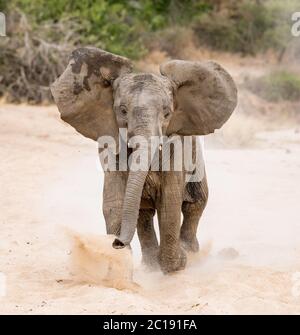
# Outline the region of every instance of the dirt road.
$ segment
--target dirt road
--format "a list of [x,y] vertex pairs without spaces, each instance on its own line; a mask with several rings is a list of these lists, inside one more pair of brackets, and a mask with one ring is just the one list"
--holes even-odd
[[137,241],[133,243],[134,265],[134,281],[140,286],[138,290],[119,290],[104,286],[78,282],[73,278],[70,266],[70,247],[65,232],[65,226],[76,231],[97,234],[104,234],[104,221],[101,210],[101,200],[103,176],[98,161],[96,144],[76,134],[74,130],[61,122],[55,107],[41,107],[0,105],[0,186],[0,271],[6,279],[6,295],[0,298],[0,313],[42,314],[47,313],[122,313],[126,314],[177,313],[213,314],[218,313],[300,313],[300,216],[299,211],[300,185],[300,133],[293,129],[256,134],[259,147],[241,149],[223,148],[207,149],[205,154],[210,190],[209,203],[202,220],[199,233],[202,249],[200,256],[190,261],[186,270],[175,275],[165,276],[158,272],[147,273],[140,264],[140,253]]

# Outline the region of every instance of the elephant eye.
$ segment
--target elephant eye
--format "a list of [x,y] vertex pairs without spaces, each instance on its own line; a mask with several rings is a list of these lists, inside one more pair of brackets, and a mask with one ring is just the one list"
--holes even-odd
[[169,109],[165,108],[164,109],[164,118],[166,118],[167,119],[170,115],[171,114]]
[[166,112],[168,113],[164,113],[166,114],[164,115],[166,119],[167,118],[170,116],[170,112]]
[[120,113],[124,116],[126,116],[127,115],[127,111],[125,107],[124,106],[120,106]]
[[103,82],[103,86],[106,88],[110,86],[110,82],[108,80],[104,79]]

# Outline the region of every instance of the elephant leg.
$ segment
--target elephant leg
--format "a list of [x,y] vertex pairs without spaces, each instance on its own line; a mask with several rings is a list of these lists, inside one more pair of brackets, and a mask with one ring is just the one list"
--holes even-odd
[[154,227],[153,219],[155,212],[153,209],[140,209],[138,221],[137,226],[137,231],[139,239],[141,245],[142,257],[142,262],[150,268],[155,269],[158,265],[157,258],[158,260],[158,243]]
[[103,197],[103,212],[106,224],[106,230],[107,234],[119,235],[120,232],[122,216],[122,208],[123,204],[126,185],[126,176],[124,172],[116,171],[112,171],[110,172],[105,172],[104,184]]
[[163,182],[163,186],[161,192],[160,204],[158,208],[158,216],[160,232],[160,238],[159,261],[161,268],[164,273],[172,272],[184,269],[186,264],[186,256],[185,251],[181,248],[180,239],[181,214],[182,196],[182,175],[179,173],[171,173]]
[[180,234],[180,238],[183,246],[185,250],[193,252],[199,252],[199,243],[196,236],[198,227],[199,221],[206,206],[208,198],[208,191],[206,179],[205,177],[199,184],[199,199],[195,202],[183,202],[182,207],[183,219],[183,223],[181,227]]

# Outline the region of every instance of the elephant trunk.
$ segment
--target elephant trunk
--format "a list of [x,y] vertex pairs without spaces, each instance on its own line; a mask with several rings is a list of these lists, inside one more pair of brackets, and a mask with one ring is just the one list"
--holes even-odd
[[[136,229],[138,219],[142,193],[144,185],[148,172],[148,168],[144,170],[134,171],[130,170],[128,177],[125,195],[123,206],[121,227],[119,236],[114,240],[113,245],[114,248],[119,249],[123,248],[131,243]],[[141,157],[147,157],[150,148],[146,147],[142,150],[146,150],[145,155],[141,155]]]
[[133,172],[135,171],[130,171],[128,178],[125,196],[123,208],[121,228],[120,235],[115,239],[113,243],[113,247],[117,249],[122,248],[130,244],[133,238],[137,224],[139,213],[141,199],[143,188],[148,171],[141,171]]

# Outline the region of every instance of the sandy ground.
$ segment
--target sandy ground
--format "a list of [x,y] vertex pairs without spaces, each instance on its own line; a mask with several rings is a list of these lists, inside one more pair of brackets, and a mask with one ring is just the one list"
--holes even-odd
[[[135,287],[125,284],[122,290],[116,289],[111,277],[105,284],[83,283],[75,276],[71,259],[76,251],[70,242],[69,231],[96,238],[90,246],[90,252],[100,257],[108,257],[96,251],[108,247],[96,244],[105,230],[101,207],[103,176],[98,161],[96,144],[76,134],[74,130],[61,122],[55,107],[40,107],[1,105],[0,110],[0,209],[0,280],[6,277],[6,295],[0,298],[0,313],[45,314],[72,314],[77,313],[132,314],[183,313],[193,314],[270,313],[300,313],[300,218],[299,209],[300,187],[300,133],[294,128],[256,134],[257,143],[255,147],[239,149],[215,147],[211,149],[207,147],[205,155],[210,188],[209,203],[201,222],[199,232],[202,251],[190,261],[186,270],[174,275],[165,276],[159,272],[147,272],[140,264],[140,252],[136,237],[133,244],[134,279]],[[121,267],[116,269],[115,277],[124,276]]]

